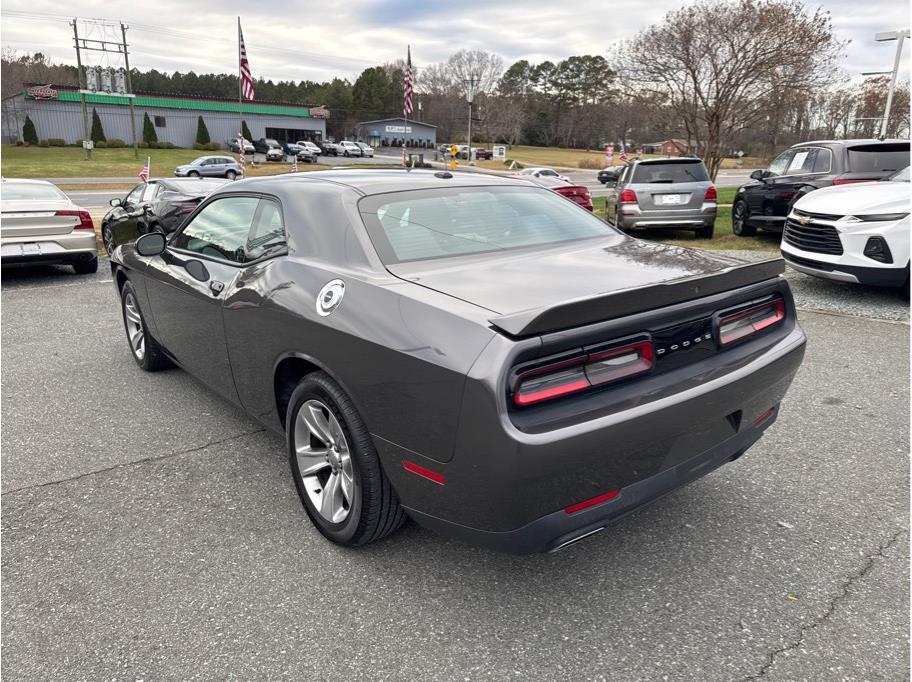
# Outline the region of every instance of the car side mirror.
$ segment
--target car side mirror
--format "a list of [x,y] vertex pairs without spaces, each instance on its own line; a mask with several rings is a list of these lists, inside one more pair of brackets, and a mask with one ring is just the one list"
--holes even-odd
[[163,254],[166,248],[166,239],[164,234],[157,232],[152,232],[141,236],[136,242],[136,250],[139,255],[147,257],[152,257]]
[[756,170],[751,173],[749,177],[752,179],[761,181],[765,180],[766,176],[766,172],[762,170]]
[[121,206],[123,202],[120,198],[111,198],[109,202],[109,206],[116,207]]

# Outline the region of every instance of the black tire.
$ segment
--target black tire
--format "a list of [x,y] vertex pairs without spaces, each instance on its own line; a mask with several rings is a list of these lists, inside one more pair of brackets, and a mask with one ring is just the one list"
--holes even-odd
[[73,262],[72,266],[76,274],[83,275],[96,273],[98,269],[98,260],[96,256],[90,260]]
[[[120,290],[122,315],[131,355],[139,367],[148,372],[154,372],[167,368],[171,364],[165,355],[161,347],[150,333],[143,314],[139,306],[139,298],[132,284],[128,279]],[[144,352],[141,358],[135,353],[130,342],[129,329],[127,319],[127,303],[132,300],[141,319],[144,337]]]
[[200,177],[200,175],[198,171],[189,171],[188,173],[188,177],[192,177],[196,178]]
[[743,199],[739,199],[734,202],[732,210],[732,231],[736,236],[743,237],[750,237],[755,235],[757,228],[748,224],[747,221],[749,214],[748,208],[746,203]]
[[[299,496],[307,514],[320,533],[336,544],[351,547],[363,546],[387,536],[402,526],[406,518],[398,497],[382,468],[373,442],[368,431],[350,399],[336,382],[324,372],[314,372],[304,377],[291,394],[286,417],[286,440],[292,474]],[[346,517],[340,523],[333,523],[322,516],[309,498],[298,464],[295,448],[295,423],[302,406],[306,400],[318,400],[328,408],[338,421],[347,442],[351,457],[354,481],[354,498]]]
[[237,173],[233,170],[228,170],[225,175],[226,179],[227,179],[231,181],[235,180],[237,176]]
[[711,239],[714,234],[714,221],[708,225],[695,230],[695,237],[702,239]]
[[348,151],[347,150],[343,152],[344,157],[349,157],[350,155]]

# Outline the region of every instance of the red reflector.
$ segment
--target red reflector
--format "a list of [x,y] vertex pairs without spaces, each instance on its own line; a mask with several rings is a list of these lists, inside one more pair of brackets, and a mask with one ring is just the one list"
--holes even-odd
[[585,501],[574,504],[565,508],[565,513],[572,514],[597,505],[615,498],[620,494],[620,490],[616,489]]
[[88,211],[82,210],[59,210],[55,212],[55,216],[74,216],[78,217],[80,222],[73,229],[85,229],[94,230],[94,227],[92,219]]
[[637,204],[638,202],[636,194],[634,190],[630,189],[624,189],[621,193],[618,199],[618,204]]
[[408,471],[440,485],[445,485],[445,477],[438,473],[428,469],[408,460],[403,460],[403,468]]
[[704,202],[717,202],[717,191],[715,186],[710,186],[706,191],[704,198]]
[[872,179],[860,178],[846,178],[838,177],[832,181],[832,185],[840,185],[857,183],[870,182],[872,181]]
[[776,299],[721,318],[719,322],[719,336],[721,345],[725,345],[739,340],[761,331],[782,321],[785,315],[784,302],[780,299]]
[[771,407],[757,417],[752,422],[754,426],[758,426],[767,421],[774,413],[775,407]]

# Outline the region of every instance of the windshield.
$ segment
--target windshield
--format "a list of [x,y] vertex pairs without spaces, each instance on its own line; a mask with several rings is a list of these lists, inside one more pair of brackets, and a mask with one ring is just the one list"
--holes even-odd
[[359,208],[375,247],[384,263],[393,263],[513,249],[530,246],[559,243],[614,234],[614,230],[601,220],[555,193],[543,189],[520,187],[485,187],[436,190],[419,190],[367,197],[360,202]]
[[850,147],[848,151],[849,163],[849,171],[855,173],[895,172],[910,165],[910,147],[908,143],[899,143],[897,144],[881,144]]
[[52,185],[24,183],[4,182],[0,187],[0,197],[3,201],[26,200],[38,200],[59,201],[68,199],[66,195]]
[[705,182],[709,180],[707,172],[701,160],[693,162],[645,163],[636,165],[631,182],[649,184],[662,183],[667,184],[678,183]]
[[910,168],[908,165],[907,167],[895,174],[889,177],[889,181],[900,182],[910,182]]

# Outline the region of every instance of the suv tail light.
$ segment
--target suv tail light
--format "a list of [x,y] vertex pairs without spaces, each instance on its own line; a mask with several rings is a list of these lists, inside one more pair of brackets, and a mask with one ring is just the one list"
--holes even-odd
[[91,217],[88,211],[84,210],[59,210],[55,212],[55,216],[75,216],[79,218],[79,223],[73,229],[83,229],[94,230],[94,225]]
[[638,204],[638,200],[634,190],[630,189],[624,189],[621,193],[618,199],[618,204]]
[[846,178],[841,176],[835,178],[832,183],[834,185],[840,185],[858,183],[866,182],[870,182],[874,179],[868,178]]
[[652,340],[643,339],[617,347],[594,351],[539,367],[520,373],[515,382],[513,394],[514,402],[520,406],[526,406],[628,378],[648,371],[653,367],[655,355]]
[[785,308],[783,299],[778,298],[761,304],[752,306],[746,309],[729,314],[725,314],[719,318],[718,325],[720,346],[725,346],[744,339],[750,336],[780,323],[785,318]]
[[717,191],[715,186],[710,186],[706,191],[704,198],[704,202],[717,202]]

